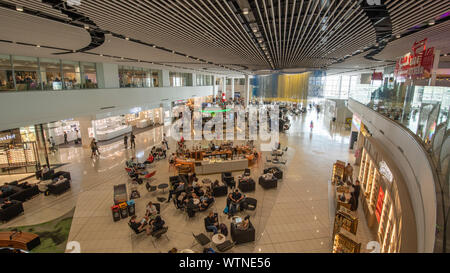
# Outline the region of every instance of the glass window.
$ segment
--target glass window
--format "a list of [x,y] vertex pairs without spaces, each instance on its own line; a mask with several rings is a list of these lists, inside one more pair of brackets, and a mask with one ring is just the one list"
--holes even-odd
[[155,87],[159,87],[160,85],[160,80],[162,77],[162,71],[160,70],[152,70],[152,86]]
[[14,82],[13,78],[11,61],[9,55],[0,55],[0,91],[16,90],[15,89]]
[[80,89],[81,87],[81,79],[79,62],[67,61],[63,61],[62,66],[63,69],[64,89],[70,90],[73,89]]
[[81,77],[82,83],[81,88],[88,89],[98,88],[97,81],[96,67],[95,63],[81,63],[82,79]]
[[43,89],[46,90],[62,90],[61,64],[60,60],[55,59],[51,59],[41,58],[40,61],[40,69],[41,77],[43,84]]
[[38,72],[38,62],[36,57],[31,57],[13,56],[13,61],[14,71],[16,82],[16,86],[17,90],[21,91],[28,90],[40,90],[41,88]]

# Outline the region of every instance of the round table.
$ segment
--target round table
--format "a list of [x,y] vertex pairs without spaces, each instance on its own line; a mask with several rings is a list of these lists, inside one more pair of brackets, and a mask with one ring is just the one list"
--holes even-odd
[[158,185],[158,189],[162,189],[164,194],[165,187],[166,188],[168,188],[168,184],[164,183]]
[[218,245],[224,243],[226,240],[226,236],[223,235],[219,233],[212,236],[212,242],[216,245]]

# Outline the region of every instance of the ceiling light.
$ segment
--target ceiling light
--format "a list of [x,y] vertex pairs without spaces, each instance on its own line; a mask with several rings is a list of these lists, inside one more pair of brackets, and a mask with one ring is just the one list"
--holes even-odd
[[121,57],[121,60],[124,60],[124,57]]
[[249,11],[248,8],[244,8],[243,10],[243,14],[246,15],[250,12]]
[[156,45],[153,45],[153,48],[156,48]]
[[397,39],[401,37],[401,36],[402,35],[398,34],[395,36]]
[[89,26],[88,25],[84,25],[84,27],[87,31],[89,28]]
[[23,7],[21,6],[16,6],[16,10],[20,12],[23,12]]
[[124,39],[128,41],[130,39],[128,37],[124,37],[126,38]]
[[436,23],[434,22],[436,21],[432,20],[428,22],[428,25],[433,25]]
[[443,56],[447,56],[447,53],[443,55]]
[[41,45],[37,45],[35,46],[39,48],[40,46]]
[[100,54],[101,57],[103,57],[103,54]]

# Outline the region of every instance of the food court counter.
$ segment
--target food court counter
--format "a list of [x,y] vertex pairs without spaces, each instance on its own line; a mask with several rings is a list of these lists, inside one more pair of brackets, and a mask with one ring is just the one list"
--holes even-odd
[[195,164],[195,172],[200,175],[217,173],[228,172],[243,170],[247,168],[248,168],[248,159],[244,158],[244,159],[229,160],[217,161],[197,161]]

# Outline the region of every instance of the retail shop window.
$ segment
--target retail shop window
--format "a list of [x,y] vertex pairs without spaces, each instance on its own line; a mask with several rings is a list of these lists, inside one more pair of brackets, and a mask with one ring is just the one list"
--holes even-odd
[[9,55],[0,55],[0,91],[6,91],[15,90],[11,61],[11,60]]
[[61,61],[56,59],[51,59],[41,58],[40,61],[40,72],[44,90],[62,90],[61,64]]
[[98,88],[97,82],[97,78],[96,69],[95,63],[81,63],[81,68],[82,76],[81,80],[82,80],[81,86],[85,89],[89,89]]
[[81,87],[81,78],[80,67],[79,62],[65,61],[63,61],[62,65],[64,89],[70,90],[73,89],[80,89]]
[[16,85],[16,89],[19,91],[34,90],[40,90],[41,88],[38,70],[38,62],[37,58],[32,57],[28,57],[14,56],[13,59],[14,73]]

